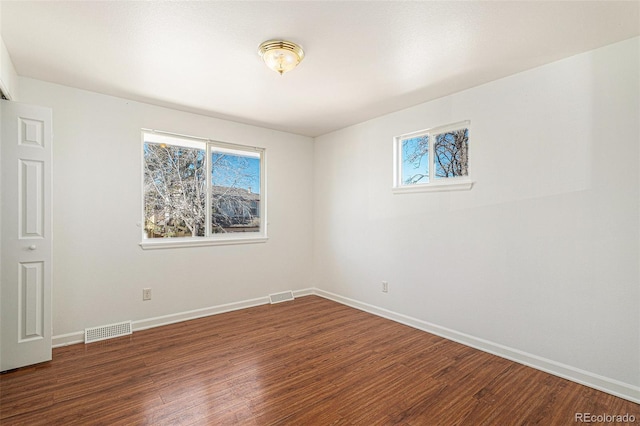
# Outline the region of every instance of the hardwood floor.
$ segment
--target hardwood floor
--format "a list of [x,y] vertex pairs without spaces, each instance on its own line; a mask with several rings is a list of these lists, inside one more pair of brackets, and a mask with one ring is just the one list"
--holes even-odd
[[629,412],[640,424],[640,405],[568,381],[510,361],[312,295],[276,305],[266,305],[138,332],[126,337],[86,345],[82,344],[54,349],[53,361],[0,375],[0,425],[202,425],[209,424],[288,425],[522,425],[527,424],[560,425],[575,424],[575,413],[623,415]]

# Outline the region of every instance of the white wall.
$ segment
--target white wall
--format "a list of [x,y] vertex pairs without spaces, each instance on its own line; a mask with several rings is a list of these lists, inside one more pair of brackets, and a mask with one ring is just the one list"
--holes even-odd
[[[54,135],[53,206],[54,237],[53,292],[53,337],[123,320],[136,321],[257,298],[282,290],[308,288],[310,283],[312,219],[312,168],[313,140],[309,138],[144,104],[20,77],[19,83],[22,102],[52,107]],[[267,148],[268,239],[267,243],[144,251],[140,247],[141,230],[137,225],[141,219],[141,128],[148,128]],[[143,287],[152,287],[153,300],[142,302]]]
[[[543,360],[548,366],[555,363],[594,378],[626,384],[635,398],[640,398],[640,386],[639,177],[639,39],[636,38],[570,58],[319,137],[315,144],[314,228],[314,267],[316,286],[331,293],[441,327],[495,347]],[[477,183],[471,192],[392,194],[392,138],[399,134],[470,119],[470,172]],[[389,280],[389,294],[381,293],[381,280]]]
[[[17,75],[13,64],[3,40],[0,35],[0,89],[5,94],[8,99],[15,100],[17,99],[16,86]],[[2,3],[0,0],[0,25],[1,27]]]
[[17,99],[16,81],[17,77],[14,67],[8,52],[4,43],[0,36],[0,89],[8,99],[15,100]]
[[[250,299],[285,289],[317,288],[482,341],[596,377],[637,390],[640,383],[639,247],[640,243],[639,55],[640,39],[632,39],[373,120],[315,139],[288,134],[124,100],[19,77],[20,101],[54,108],[54,337],[89,327],[128,319],[141,320]],[[144,251],[140,249],[141,169],[140,130],[144,127],[267,147],[270,239],[266,244]],[[399,134],[467,119],[471,120],[471,174],[477,184],[470,192],[392,195],[392,138]],[[141,301],[141,288],[153,288],[153,301]],[[381,280],[389,280],[389,294],[380,293]]]

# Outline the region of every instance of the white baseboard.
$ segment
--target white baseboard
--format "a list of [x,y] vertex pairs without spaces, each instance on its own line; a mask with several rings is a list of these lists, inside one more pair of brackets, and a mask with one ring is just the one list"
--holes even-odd
[[[259,298],[204,308],[172,314],[134,321],[132,321],[132,329],[134,332],[161,326],[218,314],[261,305],[270,303],[268,296]],[[52,347],[55,348],[80,343],[84,343],[84,331],[80,331],[52,337]]]
[[294,290],[293,293],[295,298],[302,297],[310,295],[317,295],[316,290],[318,289],[310,288],[306,288],[308,289]]
[[489,341],[459,332],[424,321],[391,311],[316,288],[312,293],[325,298],[378,316],[380,316],[412,327],[501,357],[548,373],[622,398],[640,404],[640,387],[622,382],[586,371],[564,364]]
[[[308,288],[293,291],[295,298],[311,295],[316,295],[360,310],[404,324],[412,327],[510,360],[625,399],[640,404],[640,387],[622,382],[602,376],[551,360],[453,330],[362,302],[316,288]],[[269,297],[264,297],[226,304],[152,318],[132,321],[133,332],[160,326],[261,305],[269,303]],[[53,348],[84,342],[84,332],[80,331],[52,337]]]
[[80,343],[84,343],[84,331],[78,331],[80,332],[67,333],[67,334],[52,336],[52,347],[55,348]]
[[133,332],[161,326],[204,317],[233,311],[252,307],[270,303],[268,297],[259,297],[261,298],[252,299],[204,308],[147,319],[132,321],[133,328]]

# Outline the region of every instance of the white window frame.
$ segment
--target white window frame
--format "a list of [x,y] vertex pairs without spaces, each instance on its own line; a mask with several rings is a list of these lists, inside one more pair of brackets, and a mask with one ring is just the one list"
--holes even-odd
[[[140,247],[144,249],[157,249],[195,247],[223,245],[246,244],[264,243],[268,240],[267,231],[266,156],[266,148],[237,144],[149,129],[142,129],[141,158],[142,175],[141,179],[142,197],[141,216],[141,238]],[[144,148],[145,142],[160,143],[165,143],[169,145],[180,145],[201,148],[205,147],[206,163],[207,189],[205,209],[206,213],[206,219],[205,236],[190,237],[146,238],[144,227],[145,219],[144,204]],[[241,154],[254,152],[258,154],[260,159],[260,232],[237,232],[217,234],[211,233],[211,176],[212,172],[211,157],[213,151],[224,151]]]
[[[462,121],[455,123],[431,128],[414,132],[403,134],[394,138],[393,151],[393,184],[392,191],[397,194],[423,192],[457,191],[470,190],[475,183],[471,178],[470,170],[468,175],[464,176],[448,178],[435,178],[435,162],[433,136],[444,133],[465,128],[470,131],[470,121]],[[408,139],[420,136],[429,136],[429,152],[428,156],[429,166],[429,181],[426,183],[408,184],[404,184],[402,180],[403,170],[402,157],[402,141]]]

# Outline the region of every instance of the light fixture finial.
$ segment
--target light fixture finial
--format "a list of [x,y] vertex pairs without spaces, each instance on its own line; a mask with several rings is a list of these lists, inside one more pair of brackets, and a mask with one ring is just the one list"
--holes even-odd
[[259,45],[258,52],[265,62],[267,66],[281,75],[294,68],[301,62],[304,57],[304,52],[302,47],[292,42],[281,40],[268,40]]

